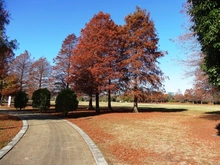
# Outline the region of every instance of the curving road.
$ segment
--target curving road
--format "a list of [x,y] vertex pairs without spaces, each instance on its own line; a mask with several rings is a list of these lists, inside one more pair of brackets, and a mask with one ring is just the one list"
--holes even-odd
[[28,121],[29,127],[26,133],[10,152],[5,155],[0,161],[0,165],[89,165],[96,164],[93,155],[90,150],[87,144],[80,134],[69,124],[63,120],[50,116],[39,114],[21,114],[22,118]]

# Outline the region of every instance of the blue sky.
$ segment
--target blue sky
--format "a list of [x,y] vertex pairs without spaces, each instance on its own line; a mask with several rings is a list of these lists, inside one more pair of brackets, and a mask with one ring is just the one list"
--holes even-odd
[[160,51],[168,51],[169,54],[160,59],[160,67],[164,73],[164,74],[170,78],[164,82],[165,88],[167,92],[176,92],[179,88],[183,93],[187,88],[191,88],[190,80],[184,78],[184,67],[177,62],[179,58],[184,59],[184,54],[176,47],[176,43],[169,41],[180,35],[183,31],[181,27],[184,22],[184,16],[179,13],[185,0],[171,0],[167,1],[163,0],[111,0],[107,1],[101,0],[6,0],[6,5],[11,14],[11,21],[7,28],[7,35],[12,39],[17,39],[20,48],[14,52],[17,56],[27,50],[31,53],[31,56],[37,59],[44,55],[52,64],[52,59],[56,57],[61,47],[62,42],[69,34],[73,33],[79,37],[81,29],[85,27],[85,24],[89,22],[92,17],[100,11],[110,14],[114,22],[119,25],[123,25],[125,16],[135,11],[136,5],[146,10],[151,13],[151,18],[154,20],[158,35],[160,39],[159,44]]

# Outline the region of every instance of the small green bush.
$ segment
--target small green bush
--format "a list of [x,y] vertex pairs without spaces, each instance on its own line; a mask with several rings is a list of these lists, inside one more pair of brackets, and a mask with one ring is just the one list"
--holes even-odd
[[61,91],[58,95],[56,99],[55,105],[55,109],[57,112],[61,112],[65,115],[67,115],[69,111],[72,111],[77,109],[78,107],[78,102],[77,97],[74,91],[73,91],[69,89],[65,89]]
[[44,88],[43,89],[39,89],[35,91],[34,92],[32,98],[33,102],[32,103],[32,107],[35,108],[39,109],[40,111],[41,112],[46,110],[50,108],[50,93],[48,89]]
[[28,96],[24,91],[21,91],[17,92],[15,97],[14,100],[14,106],[16,109],[20,109],[21,111],[21,109],[26,107],[27,105],[28,100]]

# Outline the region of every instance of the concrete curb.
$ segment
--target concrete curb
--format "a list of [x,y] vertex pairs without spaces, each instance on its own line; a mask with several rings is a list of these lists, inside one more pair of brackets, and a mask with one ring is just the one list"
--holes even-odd
[[[18,134],[6,145],[8,146],[3,147],[0,151],[0,159],[1,159],[15,146],[26,132],[28,128],[28,124],[27,120],[24,120],[18,116],[15,116],[21,119],[23,123],[22,129],[18,132]],[[10,115],[12,115],[11,113]]]
[[91,139],[84,131],[74,124],[64,119],[62,120],[65,121],[73,127],[73,128],[77,130],[77,131],[83,138],[89,147],[93,155],[97,165],[106,165],[108,164],[105,159],[101,152],[95,144]]

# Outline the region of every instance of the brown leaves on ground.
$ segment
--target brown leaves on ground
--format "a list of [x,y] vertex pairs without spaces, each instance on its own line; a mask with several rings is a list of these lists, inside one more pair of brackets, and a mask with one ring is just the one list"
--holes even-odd
[[18,118],[17,117],[4,114],[0,114],[0,149],[7,145],[16,135],[21,129],[22,127],[22,121]]
[[[109,164],[218,164],[220,160],[220,138],[217,134],[216,126],[219,122],[219,120],[211,120],[204,117],[210,114],[193,113],[191,110],[186,112],[173,112],[167,113],[157,112],[133,114],[135,113],[115,113],[103,114],[95,116],[88,116],[84,115],[74,119],[69,118],[69,120],[83,129],[93,140],[98,146],[104,155]],[[73,116],[77,116],[79,112],[74,112]]]

